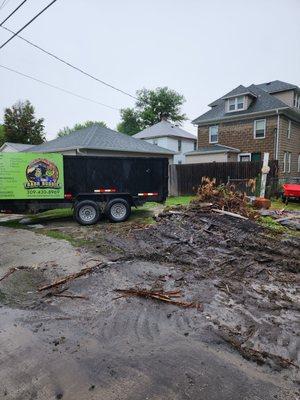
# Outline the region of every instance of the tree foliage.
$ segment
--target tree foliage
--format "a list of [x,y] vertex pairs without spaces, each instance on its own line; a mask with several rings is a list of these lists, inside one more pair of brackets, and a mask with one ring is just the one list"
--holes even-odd
[[132,135],[152,125],[161,121],[162,116],[166,117],[171,122],[180,124],[186,119],[186,115],[182,113],[181,108],[185,101],[184,96],[175,91],[170,89],[167,87],[159,87],[154,90],[143,89],[136,92],[137,100],[134,108],[121,109],[121,121],[117,127],[118,131],[131,135]]
[[16,103],[11,107],[5,109],[4,114],[4,135],[5,141],[14,143],[35,144],[40,144],[45,141],[44,130],[44,118],[37,119],[35,116],[35,112],[34,108],[30,102],[27,100],[24,102],[20,101]]
[[90,127],[93,125],[98,125],[101,127],[107,127],[106,123],[102,121],[86,121],[82,123],[77,123],[72,127],[65,127],[60,130],[59,131],[57,135],[59,137],[61,137],[69,134],[74,131],[80,130],[81,129]]
[[0,125],[0,147],[4,144],[5,140],[5,133],[3,125]]
[[126,108],[121,110],[121,116],[122,122],[120,122],[117,126],[117,130],[128,135],[133,135],[137,133],[142,130],[142,122],[139,115],[139,112],[131,108]]

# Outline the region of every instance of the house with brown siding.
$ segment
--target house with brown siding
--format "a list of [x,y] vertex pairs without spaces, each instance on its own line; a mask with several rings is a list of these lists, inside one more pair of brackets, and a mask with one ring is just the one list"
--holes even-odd
[[193,122],[198,128],[198,135],[197,150],[185,154],[187,163],[242,161],[261,161],[264,152],[268,152],[271,159],[278,160],[280,177],[285,179],[300,178],[300,88],[295,85],[280,81],[270,82],[246,87],[241,85],[210,104],[210,110],[198,117]]

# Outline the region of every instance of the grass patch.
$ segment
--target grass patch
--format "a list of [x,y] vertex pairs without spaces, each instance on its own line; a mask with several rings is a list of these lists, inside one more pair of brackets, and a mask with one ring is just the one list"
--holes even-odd
[[54,230],[38,230],[40,231],[36,233],[47,235],[46,236],[56,239],[61,240],[65,240],[75,247],[86,246],[90,244],[92,244],[92,242],[82,239],[77,239],[68,234],[65,233],[60,231]]
[[18,229],[16,228],[21,229],[25,229],[26,227],[26,225],[21,224],[20,225],[19,220],[13,220],[11,221],[5,221],[1,222],[0,220],[0,226],[8,227]]
[[57,209],[49,210],[33,215],[28,215],[28,218],[32,219],[32,222],[35,222],[45,220],[51,220],[58,219],[71,218],[73,214],[73,212],[71,208],[60,208],[62,209]]
[[[186,205],[188,205],[189,204],[191,200],[195,199],[195,196],[179,196],[175,197],[168,197],[163,205],[169,207],[171,206]],[[154,208],[158,206],[158,203],[152,202],[148,202],[143,205],[143,208],[145,208],[149,209]]]
[[298,202],[288,202],[288,204],[283,203],[281,200],[273,200],[272,202],[271,209],[275,209],[275,210],[279,209],[283,209],[283,208],[288,211],[300,211],[300,203]]
[[290,230],[283,226],[282,225],[272,218],[268,216],[264,216],[266,217],[260,217],[258,221],[260,224],[274,233],[284,233]]

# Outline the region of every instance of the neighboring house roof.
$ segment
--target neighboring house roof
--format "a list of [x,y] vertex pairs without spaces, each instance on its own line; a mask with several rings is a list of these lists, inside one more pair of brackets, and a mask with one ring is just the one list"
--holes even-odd
[[238,153],[241,151],[240,150],[236,148],[223,145],[215,144],[212,145],[203,147],[200,147],[196,150],[189,152],[185,153],[185,155],[199,155],[217,153],[230,153],[235,152],[233,153]]
[[9,142],[5,142],[0,148],[0,152],[7,146],[11,147],[17,151],[15,152],[20,152],[30,148],[34,146],[33,145],[27,144],[15,143]]
[[[234,118],[238,118],[242,116],[247,116],[248,114],[259,113],[281,109],[293,109],[282,101],[278,99],[259,87],[259,85],[255,85],[253,84],[246,88],[242,86],[240,86],[233,90],[237,91],[237,93],[245,89],[250,92],[254,94],[256,98],[250,105],[247,110],[236,111],[230,112],[226,112],[225,107],[225,99],[221,98],[217,100],[213,103],[211,103],[212,109],[203,114],[197,118],[192,122],[196,124],[201,124],[208,123],[220,120],[224,120]],[[298,113],[299,117],[300,119],[300,113]]]
[[76,149],[84,149],[110,151],[125,152],[148,153],[167,154],[172,155],[176,153],[169,150],[129,136],[98,125],[93,125],[93,126],[75,131],[69,134],[33,147],[29,150],[35,152],[57,152]]
[[141,139],[145,139],[163,137],[174,137],[188,139],[193,140],[197,140],[196,136],[167,121],[163,120],[151,126],[132,136],[135,138]]
[[265,91],[269,93],[273,93],[290,90],[297,89],[299,89],[297,85],[295,85],[281,81],[277,80],[273,81],[256,85],[257,86]]

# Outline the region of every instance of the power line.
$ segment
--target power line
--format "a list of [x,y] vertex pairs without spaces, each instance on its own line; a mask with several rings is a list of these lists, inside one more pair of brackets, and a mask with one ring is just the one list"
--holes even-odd
[[3,1],[0,6],[0,10],[10,1],[8,0],[3,0]]
[[45,7],[29,21],[21,28],[14,34],[5,42],[0,46],[0,50],[1,49],[8,43],[16,36],[28,26],[44,12],[52,5],[58,0],[54,0]]
[[23,0],[23,2],[19,4],[19,6],[14,9],[1,23],[0,26],[1,26],[15,13],[18,9],[22,7],[22,5],[28,0]]
[[59,61],[70,67],[75,70],[102,84],[109,87],[130,97],[136,100],[139,100],[135,96],[104,81],[98,78],[84,70],[74,65],[58,56],[27,39],[19,35],[7,27],[2,26],[0,27],[11,33],[15,34],[18,38],[22,40],[39,50]]
[[2,68],[15,73],[19,75],[27,78],[53,88],[74,96],[94,103],[114,110],[120,111],[120,109],[103,103],[97,101],[92,99],[78,94],[68,90],[41,80],[30,75],[21,72],[9,67],[0,64],[0,68]]

